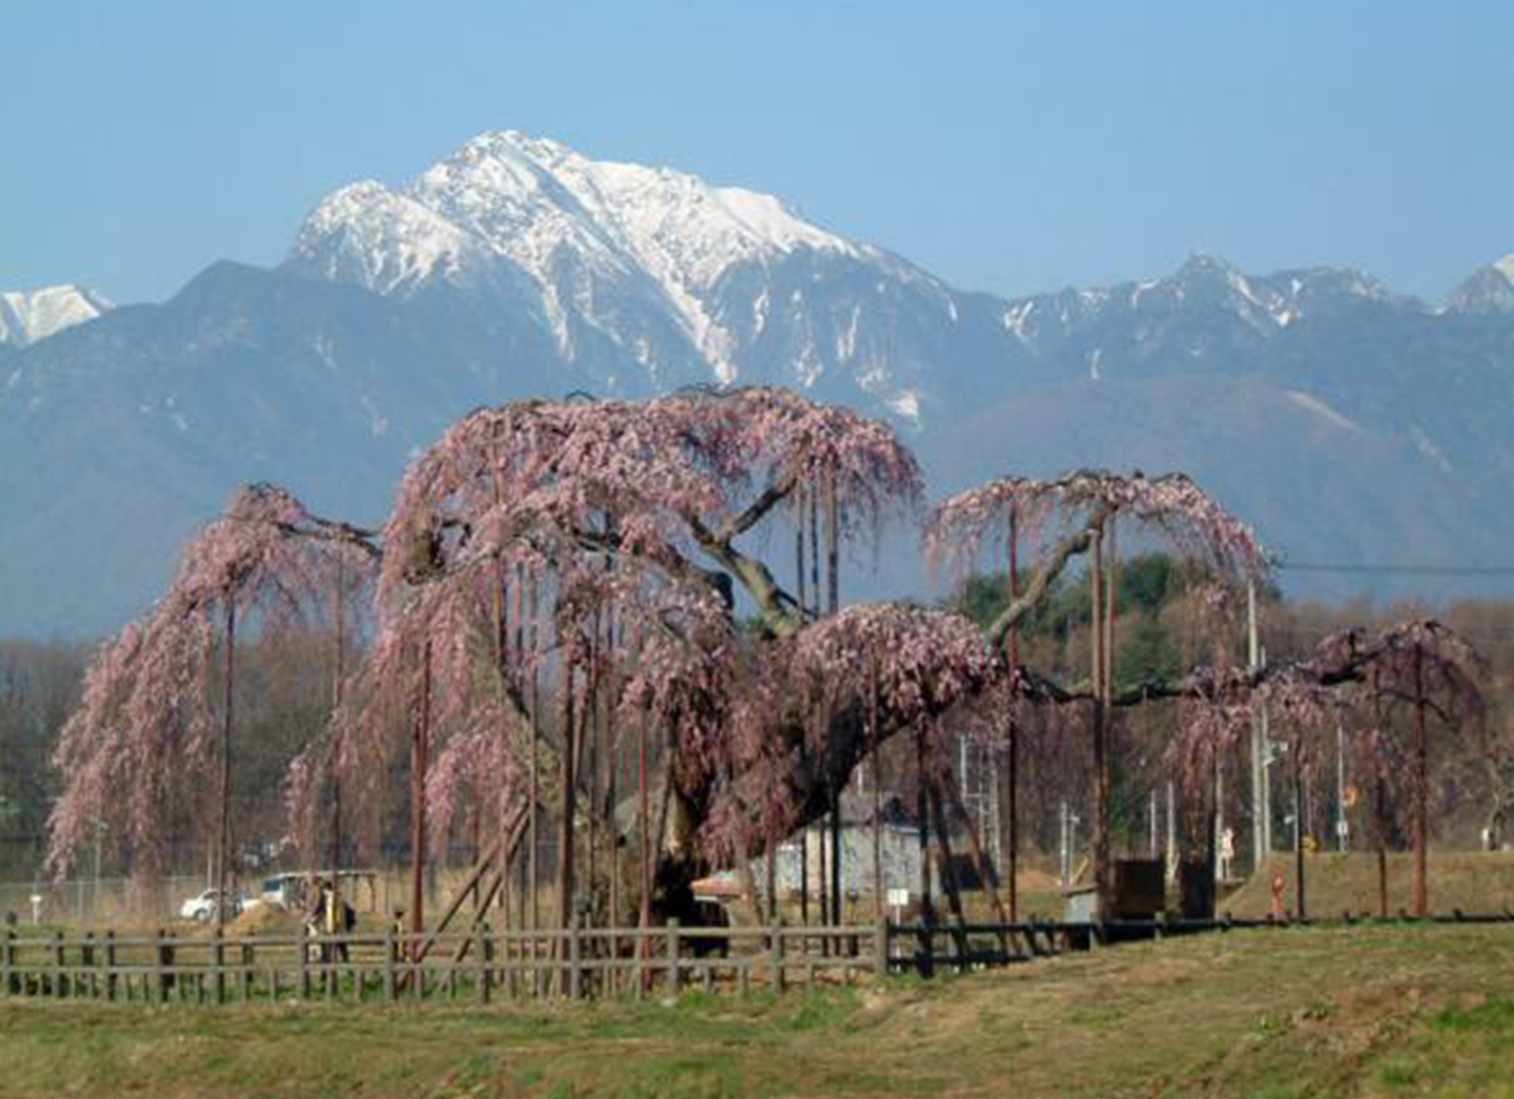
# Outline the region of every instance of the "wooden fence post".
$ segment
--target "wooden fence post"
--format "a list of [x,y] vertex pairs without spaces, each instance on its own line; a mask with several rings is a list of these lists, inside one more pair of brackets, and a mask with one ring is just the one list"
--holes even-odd
[[489,928],[486,922],[478,925],[475,929],[473,946],[475,957],[476,979],[476,993],[479,1004],[486,1005],[490,1002],[491,990],[490,985],[491,977],[488,953],[488,940]]
[[667,922],[667,988],[669,996],[676,997],[681,993],[681,976],[679,962],[679,922],[677,918],[669,918]]
[[875,956],[874,961],[875,975],[880,979],[887,977],[889,970],[889,925],[886,917],[880,917],[875,924],[874,944],[873,948]]
[[64,996],[64,978],[65,952],[63,931],[55,931],[53,937],[53,986],[52,991],[54,996],[60,998]]
[[155,967],[157,1003],[167,1004],[170,979],[168,968],[172,963],[172,947],[167,944],[166,932],[161,928],[156,931],[156,963]]
[[785,979],[783,925],[782,916],[775,914],[771,926],[769,934],[771,946],[772,966],[772,986],[775,993],[783,993]]
[[86,986],[86,994],[91,998],[97,998],[99,994],[98,987],[98,974],[94,971],[97,964],[97,957],[95,947],[95,935],[93,931],[85,933],[83,945],[81,951],[81,966],[89,969],[87,973],[82,972],[76,977],[77,983]]
[[253,968],[255,964],[255,949],[252,944],[243,941],[239,945],[239,986],[242,1003],[250,1002],[252,995],[252,988]]
[[384,947],[384,981],[385,997],[388,1002],[396,1001],[398,993],[398,987],[396,967],[398,946],[393,925],[391,924],[385,928]]
[[582,982],[580,916],[575,912],[568,923],[568,950],[569,968],[568,995],[570,999],[576,1000],[582,998]]
[[16,995],[14,970],[16,965],[15,951],[16,934],[13,930],[6,930],[2,949],[0,953],[0,989],[7,995]]
[[307,1000],[311,998],[312,989],[309,962],[309,926],[302,923],[298,936],[299,995],[301,999]]
[[213,932],[214,998],[217,1005],[226,1003],[225,951],[224,930],[218,925]]
[[111,1002],[115,1002],[117,995],[117,950],[115,940],[116,936],[114,930],[107,930],[106,935],[105,960],[106,970],[106,999]]

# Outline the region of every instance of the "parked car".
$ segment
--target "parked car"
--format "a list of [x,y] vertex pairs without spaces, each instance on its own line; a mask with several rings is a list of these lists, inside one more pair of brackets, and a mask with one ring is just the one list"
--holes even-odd
[[[202,922],[207,922],[215,918],[217,903],[217,890],[212,887],[204,890],[199,894],[186,900],[181,906],[180,916],[185,919],[191,919]],[[250,900],[246,896],[235,895],[230,898],[227,915],[233,917],[238,916]]]

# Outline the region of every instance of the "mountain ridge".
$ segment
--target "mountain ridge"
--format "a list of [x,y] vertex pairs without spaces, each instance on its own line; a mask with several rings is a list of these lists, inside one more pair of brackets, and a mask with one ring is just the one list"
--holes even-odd
[[[1355,270],[1314,266],[1254,276],[1215,256],[1196,255],[1164,277],[1006,299],[956,288],[889,251],[805,222],[776,199],[669,170],[593,161],[561,146],[509,134],[483,135],[398,189],[368,180],[335,190],[315,205],[277,267],[213,263],[164,304],[124,306],[19,348],[0,346],[0,590],[23,593],[0,604],[0,633],[108,630],[143,608],[166,577],[176,542],[246,480],[280,480],[321,511],[372,521],[381,515],[406,462],[453,419],[480,404],[581,390],[611,397],[643,397],[689,385],[776,384],[891,419],[920,454],[938,495],[1006,471],[1046,474],[1077,466],[1189,470],[1292,558],[1351,561],[1448,561],[1514,559],[1514,440],[1514,315],[1475,301],[1431,307]],[[895,548],[885,562],[891,592],[924,592],[912,549]],[[693,322],[677,292],[696,300],[704,328]]]

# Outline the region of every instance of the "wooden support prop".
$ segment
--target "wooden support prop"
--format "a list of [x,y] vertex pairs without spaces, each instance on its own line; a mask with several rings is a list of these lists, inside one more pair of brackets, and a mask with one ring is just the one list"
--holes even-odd
[[424,932],[424,890],[426,823],[426,794],[425,777],[428,766],[431,715],[432,673],[431,644],[429,638],[424,642],[422,659],[423,663],[420,689],[419,714],[413,729],[411,764],[411,848],[412,874],[409,920],[411,932],[418,936]]
[[928,801],[935,834],[936,851],[940,873],[956,927],[953,933],[956,944],[959,968],[965,969],[968,950],[965,912],[953,864],[951,846],[944,813],[942,809],[941,784],[932,783],[928,791]]
[[[529,817],[529,805],[517,809],[515,818],[508,824],[506,833],[496,837],[480,855],[478,861],[455,894],[436,926],[416,947],[417,960],[424,960],[437,940],[448,928],[482,878],[494,868],[503,844],[507,851],[513,850],[520,842]],[[487,911],[499,886],[499,874],[497,870],[494,886],[480,905],[474,918],[477,923]]]
[[[957,786],[948,782],[943,785],[953,811],[961,820],[967,834],[975,867],[998,921],[1005,924],[1012,922],[1002,902],[974,822],[961,801]],[[1006,951],[1010,948],[1007,934],[1000,932],[1001,947]]]

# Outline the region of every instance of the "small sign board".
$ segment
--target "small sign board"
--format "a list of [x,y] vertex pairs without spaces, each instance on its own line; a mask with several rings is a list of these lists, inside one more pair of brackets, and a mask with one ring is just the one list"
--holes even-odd
[[890,888],[887,892],[887,902],[889,906],[897,908],[907,907],[910,902],[910,891],[906,888]]

